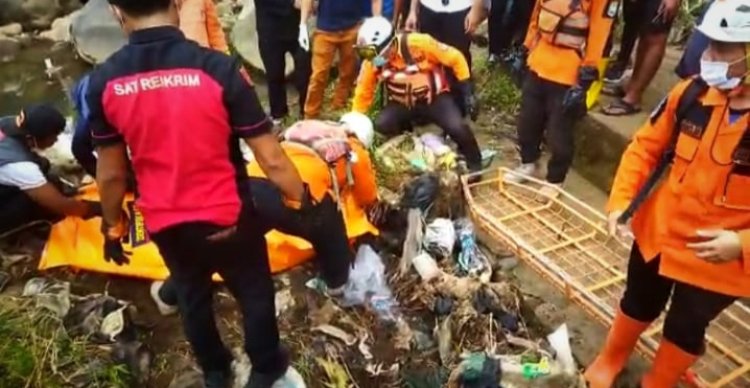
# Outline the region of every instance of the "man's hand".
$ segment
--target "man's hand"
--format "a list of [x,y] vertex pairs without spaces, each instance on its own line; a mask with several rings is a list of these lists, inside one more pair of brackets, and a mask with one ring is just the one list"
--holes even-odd
[[465,19],[465,30],[466,34],[474,34],[482,20],[481,15],[473,8],[467,15]]
[[299,27],[298,43],[303,50],[308,51],[310,50],[309,35],[309,33],[308,28],[306,23],[302,23]]
[[121,215],[119,220],[116,225],[108,225],[105,220],[102,220],[101,230],[104,237],[104,257],[106,262],[113,262],[119,266],[129,263],[130,252],[124,250],[122,246],[122,241],[127,238],[129,225],[129,221],[127,215],[123,212]]
[[80,218],[87,220],[96,217],[102,217],[102,207],[100,202],[96,201],[82,200],[83,204],[87,206],[87,210],[85,214]]
[[623,213],[624,212],[620,210],[616,210],[609,213],[608,218],[608,232],[610,236],[614,236],[622,238],[634,238],[631,226],[630,221],[629,221],[624,224],[620,224],[618,220]]
[[113,262],[119,266],[126,265],[130,263],[129,257],[132,253],[124,250],[120,239],[111,240],[105,237],[104,248],[104,254],[106,262]]
[[417,31],[417,17],[416,13],[412,12],[410,12],[406,20],[404,28],[407,31]]
[[704,238],[706,241],[695,243],[688,243],[686,246],[694,251],[697,257],[712,263],[724,263],[740,259],[742,255],[742,246],[740,237],[737,232],[724,230],[698,230],[696,233],[698,237]]
[[474,94],[474,88],[473,84],[471,80],[462,81],[457,85],[461,94],[463,101],[463,110],[464,115],[470,117],[472,121],[476,121],[479,112],[478,105],[476,98]]
[[579,85],[575,85],[568,89],[563,97],[562,104],[563,113],[568,117],[575,119],[579,119],[585,116],[587,112],[586,100],[587,91]]
[[662,0],[657,14],[656,18],[661,20],[653,20],[656,21],[660,21],[663,23],[669,23],[674,19],[678,12],[680,4],[680,0]]

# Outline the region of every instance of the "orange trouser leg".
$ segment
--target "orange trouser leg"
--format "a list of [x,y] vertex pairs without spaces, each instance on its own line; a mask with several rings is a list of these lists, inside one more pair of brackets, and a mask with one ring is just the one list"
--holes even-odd
[[318,117],[320,113],[326,87],[329,80],[330,71],[336,50],[336,43],[335,33],[331,33],[323,31],[315,31],[313,35],[312,48],[312,71],[304,110],[306,119],[313,119]]
[[591,365],[585,371],[584,376],[590,388],[610,388],[617,376],[625,366],[629,357],[633,351],[640,336],[649,326],[651,322],[640,322],[629,317],[618,309],[612,326],[609,332],[603,348]]
[[339,74],[339,78],[334,93],[332,104],[332,109],[340,109],[345,107],[354,85],[357,75],[357,62],[356,53],[354,49],[356,42],[359,26],[356,26],[351,29],[339,33],[337,45],[339,56],[339,62],[338,66]]
[[641,383],[641,388],[672,388],[677,386],[683,376],[699,357],[684,351],[674,344],[666,339],[662,339],[650,369],[643,377]]

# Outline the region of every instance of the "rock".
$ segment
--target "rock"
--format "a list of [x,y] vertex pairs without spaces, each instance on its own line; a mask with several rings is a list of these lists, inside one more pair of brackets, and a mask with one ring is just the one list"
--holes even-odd
[[39,34],[40,37],[46,39],[58,42],[70,41],[70,30],[72,19],[77,15],[79,11],[76,11],[71,14],[55,20],[52,24],[50,30],[44,31]]
[[519,263],[519,262],[518,258],[514,257],[509,257],[498,260],[496,263],[496,268],[503,271],[510,271],[517,267]]
[[[230,38],[231,44],[239,55],[253,67],[265,73],[265,69],[259,52],[257,31],[256,26],[256,18],[254,1],[247,1],[235,23],[231,31]],[[293,59],[291,55],[286,53],[286,67],[285,71],[288,76],[293,72]]]
[[534,309],[534,313],[536,317],[544,327],[553,328],[559,327],[561,324],[565,323],[565,314],[558,307],[553,304],[549,303],[542,303]]
[[86,61],[93,64],[98,64],[103,62],[112,54],[124,46],[127,41],[118,21],[114,17],[111,11],[107,0],[91,0],[71,19],[70,30],[71,39],[74,44],[79,55]]
[[0,35],[3,35],[9,37],[13,37],[21,34],[23,30],[22,25],[19,23],[11,23],[11,24],[0,26]]
[[12,38],[0,36],[0,62],[7,62],[13,60],[20,51],[21,49],[21,43],[17,40]]
[[18,23],[28,30],[41,29],[48,29],[56,18],[63,16],[79,8],[81,4],[79,0],[0,0],[0,25],[4,25],[10,23]]

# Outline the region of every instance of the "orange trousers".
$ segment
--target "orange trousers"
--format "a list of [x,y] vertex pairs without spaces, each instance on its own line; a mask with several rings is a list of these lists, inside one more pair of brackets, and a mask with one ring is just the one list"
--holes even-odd
[[357,75],[357,62],[355,48],[359,25],[347,30],[335,32],[331,32],[316,30],[313,35],[312,46],[312,72],[304,111],[306,119],[315,119],[319,116],[323,102],[325,90],[328,84],[331,68],[337,51],[339,55],[338,73],[339,77],[338,82],[335,88],[331,107],[335,110],[344,108],[353,88]]

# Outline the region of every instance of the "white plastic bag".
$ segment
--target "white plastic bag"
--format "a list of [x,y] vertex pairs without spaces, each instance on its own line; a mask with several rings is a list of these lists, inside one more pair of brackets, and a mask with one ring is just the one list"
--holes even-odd
[[349,279],[344,289],[343,304],[347,306],[362,305],[367,304],[374,310],[381,319],[392,321],[396,321],[396,302],[388,285],[385,278],[385,267],[380,256],[368,245],[364,244],[359,247],[353,268],[349,275]]
[[456,239],[456,233],[452,220],[445,218],[437,218],[427,225],[423,245],[426,251],[438,258],[445,258],[450,256],[453,250]]

